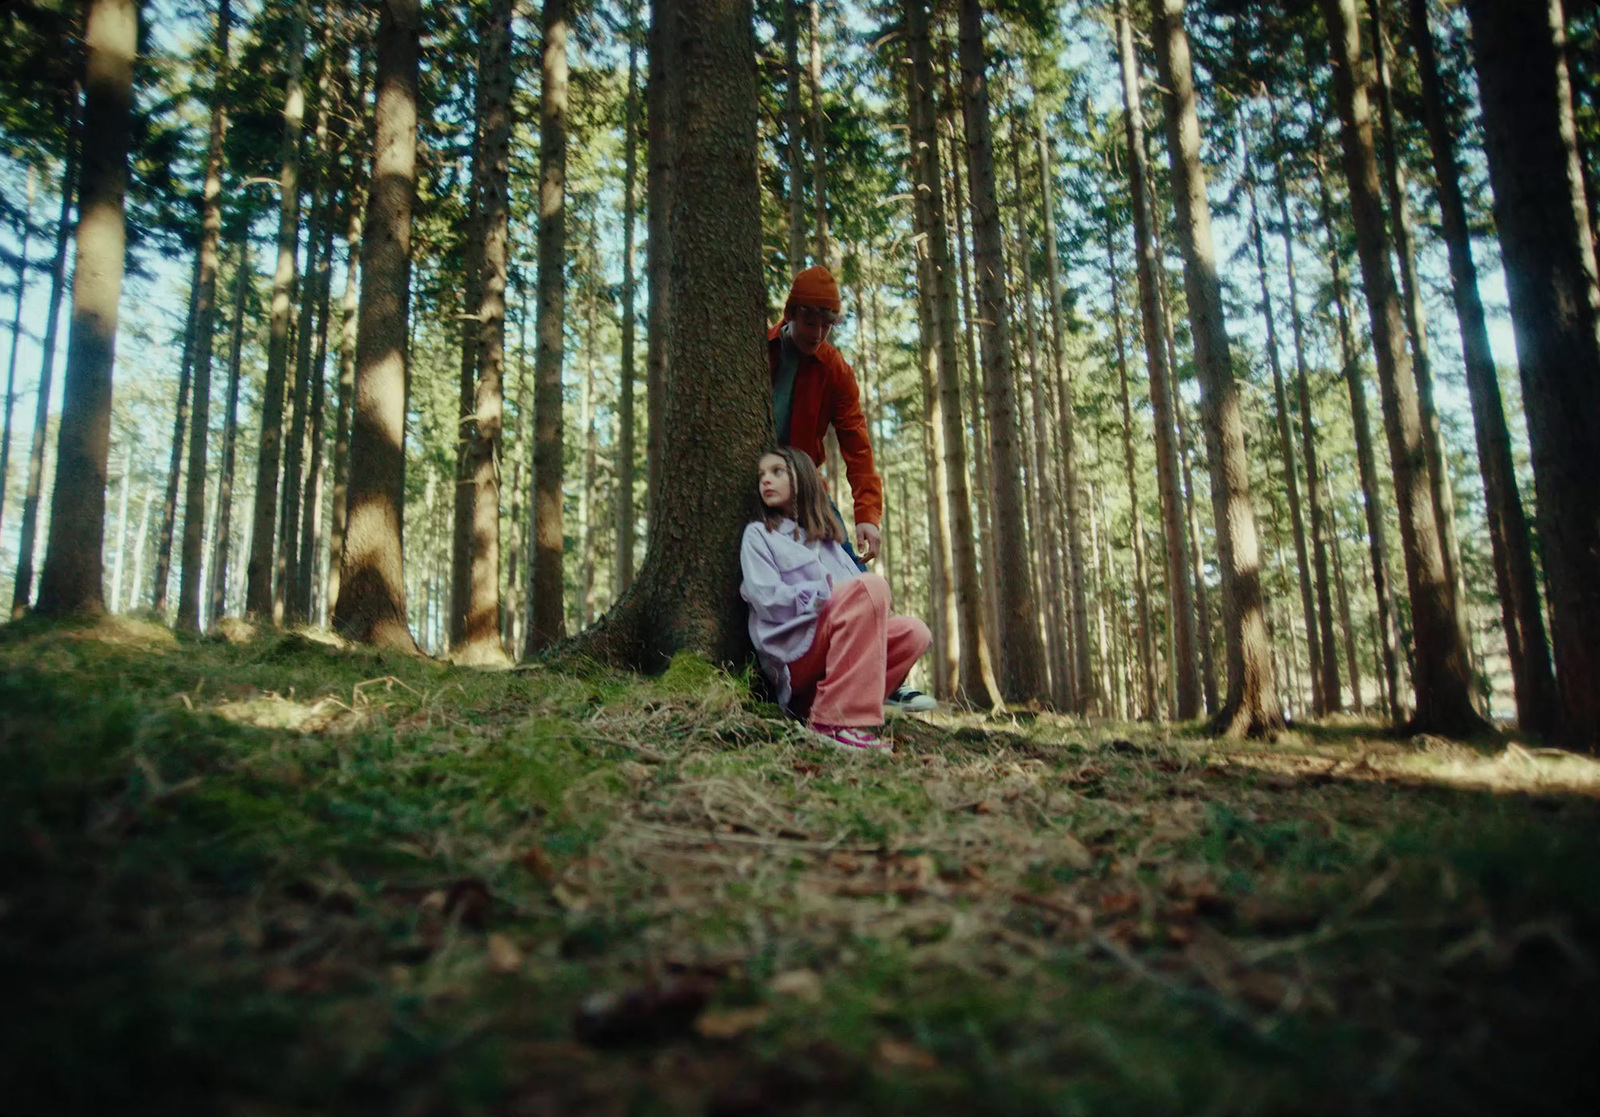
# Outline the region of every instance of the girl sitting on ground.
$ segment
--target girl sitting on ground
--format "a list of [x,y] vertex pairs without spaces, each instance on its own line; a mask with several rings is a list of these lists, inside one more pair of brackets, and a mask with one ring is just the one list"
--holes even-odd
[[861,572],[844,550],[845,528],[831,509],[811,457],[790,447],[766,451],[759,460],[757,483],[760,511],[746,529],[741,545],[742,595],[751,607],[749,630],[760,663],[782,706],[828,743],[847,749],[890,752],[890,745],[873,731],[884,721],[884,699],[903,682],[915,661],[932,645],[928,627],[918,619],[890,614],[890,587],[880,575]]

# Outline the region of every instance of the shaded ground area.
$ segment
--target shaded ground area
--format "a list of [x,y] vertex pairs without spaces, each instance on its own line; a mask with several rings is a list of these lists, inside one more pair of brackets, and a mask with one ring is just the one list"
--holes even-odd
[[675,1114],[1086,1113],[1592,1113],[1600,1110],[1593,1044],[1600,1026],[1600,765],[1516,745],[1384,740],[1358,724],[1318,727],[1269,745],[1231,746],[1139,726],[940,717],[894,722],[895,756],[858,758],[816,748],[738,682],[686,658],[656,681],[599,671],[486,673],[326,646],[309,635],[263,636],[244,644],[180,642],[156,627],[112,620],[81,630],[12,624],[0,632],[0,1110],[8,1115],[91,1113]]

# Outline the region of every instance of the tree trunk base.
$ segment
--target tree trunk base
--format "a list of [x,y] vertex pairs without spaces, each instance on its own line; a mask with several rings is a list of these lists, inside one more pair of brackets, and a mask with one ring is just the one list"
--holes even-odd
[[1267,711],[1244,702],[1234,702],[1226,705],[1206,723],[1206,731],[1208,735],[1229,739],[1250,739],[1274,741],[1279,733],[1287,728],[1280,714]]
[[1452,716],[1434,716],[1424,717],[1419,713],[1395,729],[1398,733],[1405,736],[1427,735],[1456,740],[1467,740],[1494,735],[1497,731],[1491,722],[1470,709],[1462,713]]

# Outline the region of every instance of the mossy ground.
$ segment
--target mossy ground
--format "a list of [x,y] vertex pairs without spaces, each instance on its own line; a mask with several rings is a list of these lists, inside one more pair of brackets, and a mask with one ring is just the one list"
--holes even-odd
[[[1271,744],[1231,745],[1146,726],[942,716],[893,722],[894,757],[853,757],[815,747],[738,681],[687,658],[656,680],[593,669],[485,672],[335,646],[312,634],[263,634],[247,644],[183,641],[148,623],[109,621],[86,627],[11,624],[0,633],[0,1111],[9,1115],[135,1113],[659,1114],[1600,1112],[1593,1042],[1600,1028],[1600,766],[1514,744],[1387,740],[1355,721],[1311,728]],[[596,991],[657,990],[688,982],[711,998],[694,1025],[665,1022],[644,1042],[601,1048],[578,1042],[573,1013]]]

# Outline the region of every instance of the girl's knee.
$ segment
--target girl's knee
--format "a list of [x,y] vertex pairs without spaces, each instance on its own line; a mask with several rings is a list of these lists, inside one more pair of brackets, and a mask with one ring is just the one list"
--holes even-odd
[[849,581],[836,595],[847,593],[865,596],[878,608],[888,609],[891,598],[889,586],[883,577],[874,573],[863,573],[858,577]]

